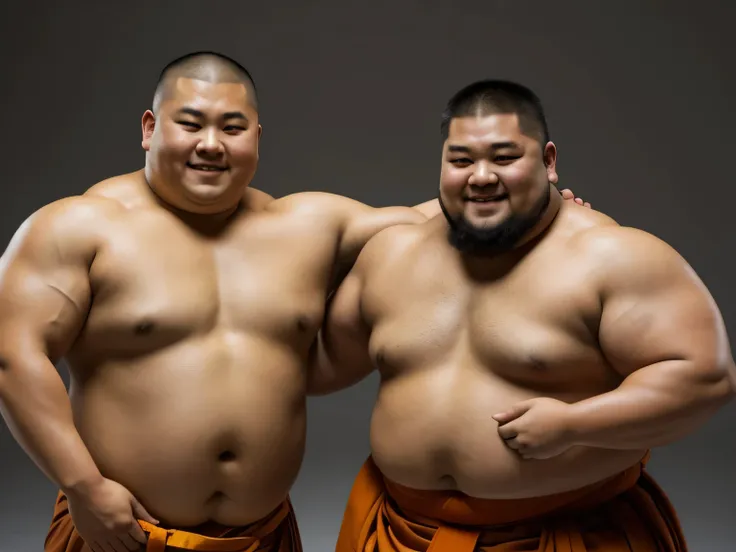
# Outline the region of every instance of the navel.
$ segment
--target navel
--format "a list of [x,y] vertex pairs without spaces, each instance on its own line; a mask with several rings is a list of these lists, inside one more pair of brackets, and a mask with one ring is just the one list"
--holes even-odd
[[457,490],[457,482],[453,476],[448,474],[440,476],[440,482],[443,490]]
[[218,456],[219,461],[225,463],[234,461],[236,458],[236,456],[234,452],[229,450],[224,450],[226,451],[221,452]]

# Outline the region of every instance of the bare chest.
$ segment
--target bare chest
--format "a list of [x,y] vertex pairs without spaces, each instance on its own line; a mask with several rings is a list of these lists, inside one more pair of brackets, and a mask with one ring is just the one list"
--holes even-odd
[[308,346],[320,325],[334,256],[334,239],[329,233],[316,230],[310,234],[270,220],[245,224],[222,237],[204,239],[187,228],[159,218],[152,217],[130,223],[124,231],[113,232],[90,269],[94,298],[84,333],[86,341],[96,340],[101,343],[123,343],[129,350],[132,343],[138,343],[141,349],[157,349],[189,337],[208,334],[216,329],[237,334],[241,333],[298,346]]
[[565,259],[555,255],[539,254],[524,260],[512,267],[498,271],[487,278],[472,277],[464,267],[439,253],[430,253],[411,256],[377,273],[365,288],[363,300],[364,313],[373,329],[370,343],[371,355],[385,378],[395,377],[401,374],[435,368],[479,371],[526,388],[550,391],[584,389],[608,384],[613,375],[597,346],[598,298],[586,281],[584,264],[578,259]]

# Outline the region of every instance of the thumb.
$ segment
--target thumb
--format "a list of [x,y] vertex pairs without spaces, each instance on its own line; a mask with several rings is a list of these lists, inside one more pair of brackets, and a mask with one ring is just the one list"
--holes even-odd
[[510,422],[518,418],[530,409],[530,404],[526,403],[518,403],[507,410],[503,412],[493,415],[492,418],[500,424],[502,425]]
[[146,510],[135,497],[131,497],[131,504],[134,516],[137,518],[152,524],[157,525],[159,524],[159,521],[149,514]]

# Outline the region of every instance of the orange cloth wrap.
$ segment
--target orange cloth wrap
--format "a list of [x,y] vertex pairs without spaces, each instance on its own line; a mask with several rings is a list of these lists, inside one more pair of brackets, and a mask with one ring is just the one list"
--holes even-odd
[[370,457],[356,478],[349,498],[335,552],[525,552],[686,552],[687,548],[676,513],[662,490],[643,469],[648,456],[640,463],[612,478],[574,491],[529,499],[489,500],[473,498],[458,492],[424,491],[403,487],[383,477]]
[[[303,552],[298,526],[290,501],[287,499],[273,512],[260,521],[241,528],[231,528],[212,523],[207,523],[197,527],[184,530],[160,528],[139,519],[140,525],[149,538],[144,552],[171,552],[183,550],[209,552]],[[46,538],[44,552],[92,552],[74,528],[65,495],[59,492],[50,529]]]

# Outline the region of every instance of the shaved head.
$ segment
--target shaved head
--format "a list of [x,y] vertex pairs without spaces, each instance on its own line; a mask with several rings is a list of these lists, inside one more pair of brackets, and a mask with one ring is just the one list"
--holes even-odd
[[180,78],[194,79],[214,83],[241,83],[246,87],[248,100],[257,111],[257,95],[254,81],[248,70],[234,60],[222,54],[206,51],[201,51],[188,54],[173,60],[161,71],[154,95],[152,109],[153,113],[158,115],[159,107],[173,88],[173,84]]

